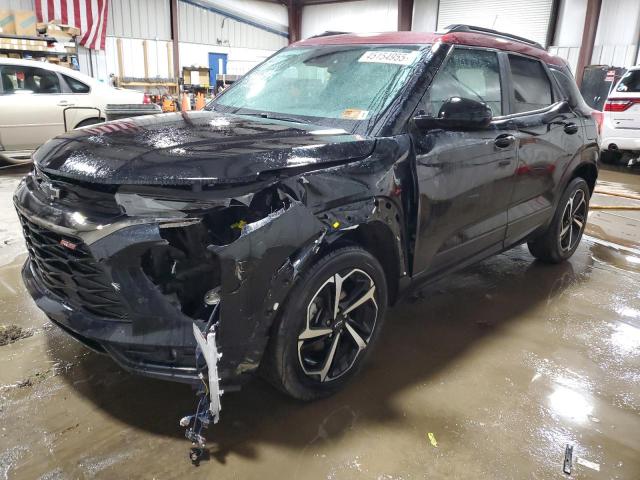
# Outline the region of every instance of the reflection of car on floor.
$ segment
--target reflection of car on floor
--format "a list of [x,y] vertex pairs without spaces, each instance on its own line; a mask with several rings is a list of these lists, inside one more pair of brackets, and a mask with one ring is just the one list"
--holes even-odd
[[67,130],[104,121],[105,117],[105,108],[107,104],[141,104],[144,100],[144,93],[113,88],[77,71],[48,63],[30,60],[0,58],[0,159],[12,162],[28,161],[33,150],[50,138],[63,133]]
[[634,158],[640,157],[640,65],[631,68],[625,73],[609,95],[604,107],[600,144],[602,151],[601,157],[604,162],[611,163],[618,161],[625,155]]
[[[236,384],[260,369],[274,385],[298,399],[312,399],[335,392],[358,371],[381,332],[385,310],[412,284],[427,281],[527,241],[532,255],[546,262],[561,262],[574,254],[584,229],[590,196],[596,183],[598,149],[595,123],[580,96],[566,63],[531,41],[459,25],[442,34],[408,32],[368,35],[321,36],[299,42],[274,55],[223,93],[203,111],[141,117],[70,132],[48,142],[34,154],[35,169],[16,190],[15,199],[30,254],[22,273],[29,292],[54,323],[91,348],[111,355],[122,367],[153,377],[195,382],[205,363],[197,363],[193,327],[207,332],[214,327],[216,347],[222,354],[217,366],[223,384]],[[207,357],[216,364],[215,348]]]

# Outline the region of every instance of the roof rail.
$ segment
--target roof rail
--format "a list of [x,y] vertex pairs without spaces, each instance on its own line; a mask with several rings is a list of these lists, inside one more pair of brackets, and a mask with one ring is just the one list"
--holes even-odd
[[544,47],[539,43],[529,39],[515,35],[502,32],[487,28],[463,24],[451,24],[444,29],[448,32],[464,32],[484,34],[491,35],[527,44],[544,50]]
[[316,38],[330,36],[348,34],[352,32],[334,31],[326,31],[309,37],[310,38]]

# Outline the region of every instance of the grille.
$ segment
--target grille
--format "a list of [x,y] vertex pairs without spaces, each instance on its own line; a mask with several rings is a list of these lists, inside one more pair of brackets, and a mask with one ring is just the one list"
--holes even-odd
[[89,185],[78,182],[74,183],[71,179],[63,179],[50,175],[46,175],[38,171],[34,179],[40,188],[35,192],[41,196],[45,193],[42,190],[43,182],[52,186],[60,189],[60,196],[56,199],[56,203],[60,205],[75,208],[79,205],[83,205],[88,209],[97,214],[114,215],[118,215],[122,214],[122,210],[115,200],[115,192],[109,187],[98,185]]
[[[24,216],[19,215],[22,225],[27,246],[37,277],[48,290],[72,306],[82,309],[92,314],[116,320],[127,321],[127,312],[122,303],[107,274],[91,254],[86,245],[74,238],[65,237],[44,228],[28,220]],[[74,250],[60,244],[63,240],[77,246]]]

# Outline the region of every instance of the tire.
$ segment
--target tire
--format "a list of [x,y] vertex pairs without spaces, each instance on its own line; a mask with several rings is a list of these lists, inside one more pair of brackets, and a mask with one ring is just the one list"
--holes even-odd
[[602,150],[599,157],[601,162],[607,164],[616,164],[620,162],[623,156],[620,151],[606,150]]
[[90,118],[82,121],[77,125],[75,127],[76,129],[82,127],[84,127],[101,123],[105,122],[104,121],[104,120],[100,118]]
[[[545,233],[534,240],[528,242],[528,249],[535,258],[547,263],[561,263],[572,256],[579,244],[585,228],[588,212],[590,191],[586,181],[579,177],[573,179],[566,188],[559,202],[551,224]],[[569,217],[570,202],[573,213]]]
[[[266,379],[278,389],[296,399],[308,401],[326,397],[338,391],[359,372],[374,346],[380,332],[387,306],[387,286],[384,272],[380,264],[370,253],[356,246],[347,246],[331,252],[309,267],[300,277],[290,292],[265,354],[262,371]],[[340,286],[342,302],[338,302],[338,313],[361,301],[359,305],[344,316],[335,314],[336,285]]]

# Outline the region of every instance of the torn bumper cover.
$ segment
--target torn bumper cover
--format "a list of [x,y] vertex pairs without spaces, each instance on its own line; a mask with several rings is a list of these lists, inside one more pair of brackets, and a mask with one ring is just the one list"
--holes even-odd
[[[193,324],[203,328],[213,307],[205,302],[205,297],[215,291],[220,300],[216,332],[218,347],[224,354],[218,365],[219,375],[226,385],[239,383],[245,375],[258,367],[268,340],[269,329],[278,308],[285,298],[295,273],[292,258],[315,244],[327,228],[304,205],[290,198],[264,217],[250,222],[236,222],[237,233],[229,238],[212,238],[206,235],[212,224],[221,221],[222,217],[208,218],[206,213],[174,216],[140,215],[114,215],[110,212],[94,212],[90,218],[59,202],[49,202],[33,175],[29,175],[16,191],[14,201],[23,226],[29,254],[22,273],[27,288],[37,304],[55,324],[91,348],[108,354],[125,369],[149,376],[187,382],[198,382]],[[216,215],[227,215],[228,207],[215,210]]]

